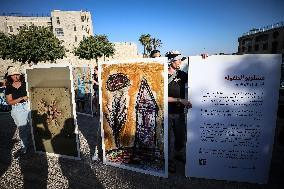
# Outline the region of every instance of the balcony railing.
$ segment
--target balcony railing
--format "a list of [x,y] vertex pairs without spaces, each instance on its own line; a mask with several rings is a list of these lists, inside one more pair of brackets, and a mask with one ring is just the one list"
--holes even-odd
[[242,37],[245,36],[246,36],[258,33],[264,32],[272,29],[284,27],[284,22],[282,22],[284,21],[280,22],[270,25],[266,26],[261,28],[255,29],[250,30],[250,31],[243,34]]

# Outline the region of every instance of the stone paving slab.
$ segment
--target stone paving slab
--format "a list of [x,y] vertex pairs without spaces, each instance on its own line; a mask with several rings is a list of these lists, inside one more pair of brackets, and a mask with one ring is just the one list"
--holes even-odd
[[277,144],[277,139],[274,150],[269,183],[265,185],[222,181],[210,179],[186,178],[184,175],[184,164],[178,163],[178,173],[169,175],[169,178],[161,178],[105,165],[100,161],[92,161],[91,159],[95,149],[98,124],[98,119],[87,116],[78,115],[79,132],[81,156],[81,160],[75,160],[51,156],[43,154],[34,153],[32,149],[25,155],[18,158],[15,157],[19,148],[19,140],[17,140],[18,134],[12,119],[8,113],[0,114],[0,188],[7,189],[16,188],[14,189],[27,188],[35,189],[44,188],[75,188],[77,189],[84,188],[131,189],[158,188],[165,189],[172,189],[176,188],[181,189],[185,188],[200,189],[206,188],[211,189],[256,189],[261,188],[282,189],[284,182],[283,178],[284,172],[284,164],[283,160],[284,154],[284,147]]

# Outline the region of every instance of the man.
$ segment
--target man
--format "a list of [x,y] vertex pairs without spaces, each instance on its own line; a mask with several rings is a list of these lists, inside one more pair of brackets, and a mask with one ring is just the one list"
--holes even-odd
[[158,50],[152,50],[150,56],[152,58],[161,57],[160,51]]
[[[174,157],[184,160],[185,159],[183,153],[185,145],[186,137],[185,113],[184,109],[192,107],[191,103],[186,99],[185,94],[187,80],[187,73],[180,70],[181,62],[182,58],[179,54],[169,60],[168,77],[168,107],[169,117],[168,121],[169,125],[169,172],[175,172],[176,166],[175,168]],[[174,135],[174,141],[172,140]]]

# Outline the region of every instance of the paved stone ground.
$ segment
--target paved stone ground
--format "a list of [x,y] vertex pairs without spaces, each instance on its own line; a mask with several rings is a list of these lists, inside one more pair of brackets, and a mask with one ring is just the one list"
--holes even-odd
[[[98,127],[98,119],[82,115],[78,116],[80,142],[81,144],[81,160],[75,160],[50,156],[35,153],[31,149],[28,154],[16,159],[19,147],[18,134],[10,114],[4,113],[0,113],[0,188],[12,189],[13,188],[29,188],[33,189],[46,188],[74,188],[78,189],[83,188],[115,188],[113,189],[122,188],[130,189],[137,188],[156,188],[167,189],[176,188],[181,189],[185,188],[200,189],[206,188],[213,189],[248,189],[269,188],[273,189],[282,188],[284,184],[284,164],[283,160],[284,156],[284,147],[279,145],[276,139],[271,166],[269,183],[265,185],[212,180],[208,179],[188,178],[184,177],[183,164],[179,164],[178,173],[169,175],[169,178],[161,178],[104,165],[101,161],[92,161],[91,159],[94,149],[90,148],[96,146],[96,131]],[[282,120],[282,126],[283,127],[284,120]]]

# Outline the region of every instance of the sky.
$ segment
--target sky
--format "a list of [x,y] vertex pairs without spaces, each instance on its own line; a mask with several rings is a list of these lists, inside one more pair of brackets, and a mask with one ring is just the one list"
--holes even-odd
[[43,0],[0,0],[0,14],[5,13],[15,13],[40,15],[45,14],[49,14],[53,10],[86,10],[91,12],[93,24],[94,34],[106,34],[111,42],[134,42],[138,45],[139,53],[143,53],[143,47],[139,41],[139,37],[143,34],[149,34],[153,37],[160,39],[164,45],[160,48],[162,55],[171,50],[179,50],[184,55],[188,56],[197,55],[205,52],[209,54],[220,53],[232,53],[237,52],[238,42],[238,38],[253,28],[259,28],[279,22],[284,21],[284,0]]

